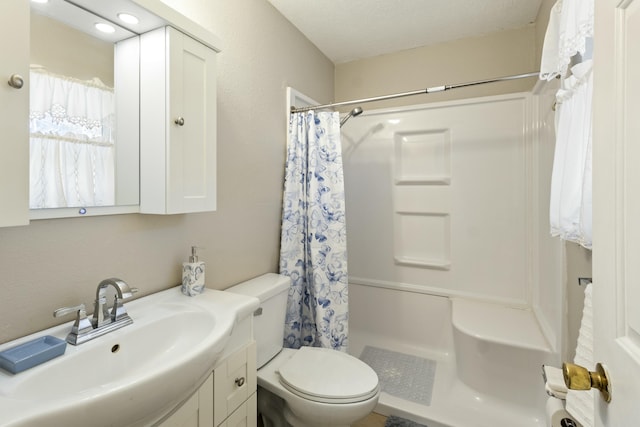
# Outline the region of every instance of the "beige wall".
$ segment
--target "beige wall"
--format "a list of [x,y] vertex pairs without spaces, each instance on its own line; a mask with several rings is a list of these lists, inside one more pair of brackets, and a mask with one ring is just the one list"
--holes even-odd
[[113,87],[114,73],[114,44],[101,40],[43,15],[31,13],[30,53],[31,63],[43,66],[50,72],[87,81],[97,76],[105,85]]
[[539,64],[540,62],[542,49],[545,35],[549,20],[549,16],[551,8],[555,4],[556,0],[542,0],[541,4],[536,20],[535,32],[536,44],[536,54],[535,52],[536,63]]
[[33,221],[29,226],[0,229],[0,343],[61,322],[52,318],[52,312],[57,308],[83,302],[91,308],[98,282],[107,277],[120,277],[147,294],[171,287],[180,282],[181,263],[187,259],[190,245],[202,246],[201,259],[206,261],[206,286],[219,289],[266,272],[277,272],[280,218],[285,146],[285,86],[290,85],[322,102],[329,102],[333,90],[334,66],[267,2],[260,0],[229,1],[223,0],[166,0],[182,12],[217,34],[223,41],[223,52],[219,55],[218,106],[218,166],[219,194],[217,212],[174,216],[128,215]]
[[[429,87],[466,82],[537,71],[538,66],[535,60],[535,26],[531,25],[524,28],[491,34],[481,37],[464,39],[441,44],[433,45],[336,65],[335,86],[334,94],[336,101],[358,99],[423,89]],[[369,109],[433,102],[531,90],[536,81],[535,77],[528,79],[482,85],[426,95],[419,95],[387,101],[365,104],[362,108]]]
[[[423,89],[429,87],[460,83],[538,71],[544,37],[549,18],[549,12],[556,0],[542,0],[535,25],[491,34],[481,37],[463,39],[445,43],[422,47],[336,65],[334,100],[339,101],[359,99]],[[531,90],[536,82],[535,77],[511,82],[503,82],[458,89],[426,95],[419,95],[362,105],[366,109],[390,107],[517,92]],[[341,108],[346,112],[354,106]]]

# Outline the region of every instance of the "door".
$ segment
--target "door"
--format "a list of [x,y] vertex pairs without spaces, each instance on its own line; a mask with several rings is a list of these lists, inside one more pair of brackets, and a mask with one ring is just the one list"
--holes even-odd
[[0,227],[6,226],[25,225],[29,223],[29,130],[28,126],[29,110],[29,56],[30,52],[29,39],[29,3],[21,0],[3,0],[0,6],[0,203]]
[[611,402],[607,404],[597,396],[595,426],[628,427],[640,425],[640,140],[640,49],[637,44],[640,39],[640,0],[596,0],[595,5],[593,168],[593,216],[594,244],[593,255],[594,359],[607,367],[611,386]]
[[168,104],[169,118],[169,152],[167,202],[167,213],[178,213],[212,211],[216,209],[216,79],[216,54],[214,50],[171,27],[167,27],[169,46],[169,69],[168,74],[170,79]]

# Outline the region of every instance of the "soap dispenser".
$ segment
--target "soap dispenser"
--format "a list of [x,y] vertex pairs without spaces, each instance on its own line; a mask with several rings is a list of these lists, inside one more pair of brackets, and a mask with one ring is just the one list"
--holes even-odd
[[197,253],[197,247],[193,246],[191,248],[191,256],[189,256],[189,261],[183,263],[182,276],[182,284],[181,289],[183,294],[190,296],[195,296],[202,293],[204,291],[205,283],[205,262],[199,261]]

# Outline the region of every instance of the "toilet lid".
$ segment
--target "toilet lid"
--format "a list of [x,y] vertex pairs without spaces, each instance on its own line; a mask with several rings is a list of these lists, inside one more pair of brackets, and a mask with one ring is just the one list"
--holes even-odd
[[374,370],[359,359],[342,352],[330,349],[313,347],[303,347],[293,353],[291,358],[280,367],[279,372],[282,385],[291,392],[309,400],[330,403],[349,403],[363,401],[373,397],[378,391],[378,378]]

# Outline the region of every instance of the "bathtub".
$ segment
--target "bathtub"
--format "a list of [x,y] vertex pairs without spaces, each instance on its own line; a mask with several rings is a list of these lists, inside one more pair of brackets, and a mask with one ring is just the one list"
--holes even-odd
[[541,365],[553,360],[554,355],[539,328],[532,312],[464,298],[440,296],[390,289],[367,285],[349,284],[350,308],[350,353],[359,358],[366,345],[434,360],[437,365],[431,400],[428,406],[409,401],[383,392],[375,412],[385,415],[397,415],[433,427],[490,427],[503,426],[536,427],[546,426],[544,406],[547,398],[541,376]]

